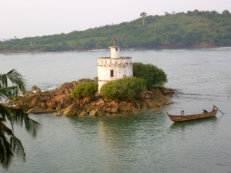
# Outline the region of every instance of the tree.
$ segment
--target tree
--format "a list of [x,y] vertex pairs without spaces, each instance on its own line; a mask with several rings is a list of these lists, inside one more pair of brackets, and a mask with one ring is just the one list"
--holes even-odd
[[133,77],[124,77],[124,78],[116,80],[110,81],[103,85],[100,91],[101,96],[102,96],[110,100],[115,100],[119,101],[124,100],[131,100],[139,98],[141,94],[146,88],[145,84],[145,80]]
[[142,12],[140,15],[142,17],[143,23],[143,27],[144,25],[144,19],[147,15],[147,13],[146,12]]
[[161,69],[151,64],[133,63],[133,75],[134,77],[144,79],[146,83],[147,89],[151,89],[155,86],[159,85],[163,85],[166,81],[167,83],[167,76],[165,72]]
[[73,91],[71,95],[72,98],[76,98],[76,97],[80,99],[85,97],[89,97],[94,98],[96,93],[98,89],[98,84],[95,82],[84,82],[82,83],[81,83],[78,85],[76,87]]
[[228,10],[224,10],[222,13],[223,16],[230,16],[230,12]]
[[[4,104],[0,103],[0,164],[1,164],[3,168],[8,168],[12,159],[15,155],[19,156],[24,162],[25,160],[25,156],[26,156],[23,145],[22,144],[19,138],[16,137],[14,133],[14,124],[17,123],[21,125],[22,127],[24,124],[25,129],[33,135],[31,136],[36,136],[36,132],[39,125],[37,122],[29,118],[27,114],[21,109],[13,108],[14,107],[5,106]],[[0,100],[12,99],[13,98],[18,96],[19,92],[21,92],[25,91],[25,84],[22,75],[15,70],[14,69],[5,74],[0,74]],[[6,123],[10,123],[10,127],[7,126]],[[9,81],[13,85],[9,86]]]

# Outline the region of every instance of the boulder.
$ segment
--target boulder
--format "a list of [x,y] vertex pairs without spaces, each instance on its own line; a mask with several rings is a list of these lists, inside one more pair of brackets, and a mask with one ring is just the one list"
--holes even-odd
[[104,105],[105,103],[105,102],[101,97],[100,99],[96,101],[94,105],[99,106],[100,105]]
[[61,111],[63,107],[63,104],[62,103],[58,103],[58,104],[55,109],[58,111]]
[[94,110],[92,110],[89,112],[89,116],[96,116],[96,110],[92,109]]
[[80,112],[79,116],[86,116],[88,114],[84,111]]
[[37,92],[41,92],[40,88],[38,86],[34,85],[32,87],[32,92],[36,93]]
[[174,103],[173,101],[168,101],[164,103],[166,104],[165,105],[175,104]]
[[100,117],[105,115],[106,114],[105,111],[101,110],[99,110],[96,112],[96,116]]
[[55,104],[51,102],[47,102],[46,105],[47,103],[47,108],[50,109],[56,109],[56,104]]
[[81,111],[80,110],[76,105],[74,102],[73,104],[72,104],[65,109],[63,110],[63,114],[66,116],[72,116],[79,115],[77,114]]
[[37,105],[40,105],[38,106],[42,108],[40,109],[46,109],[47,107],[46,103],[45,102],[41,102]]
[[111,113],[118,113],[119,106],[117,105],[119,104],[116,104],[112,105],[112,106],[110,110]]

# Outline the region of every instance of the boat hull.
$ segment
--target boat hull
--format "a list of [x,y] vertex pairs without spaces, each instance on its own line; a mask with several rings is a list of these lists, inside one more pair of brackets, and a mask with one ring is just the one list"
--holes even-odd
[[189,121],[191,120],[202,119],[206,118],[215,117],[217,112],[217,110],[212,110],[211,112],[198,114],[190,115],[181,116],[179,115],[171,115],[168,113],[166,113],[171,120],[175,122]]

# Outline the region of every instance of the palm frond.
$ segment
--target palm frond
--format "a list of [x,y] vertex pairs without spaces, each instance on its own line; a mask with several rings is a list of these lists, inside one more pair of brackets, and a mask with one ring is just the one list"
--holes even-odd
[[0,105],[0,117],[5,120],[7,119],[10,121],[12,128],[13,126],[14,121],[12,113],[10,108],[1,104]]
[[37,134],[37,130],[39,129],[40,125],[39,123],[29,118],[28,114],[23,111],[22,109],[10,108],[9,108],[11,112],[13,117],[14,123],[16,123],[22,126],[23,125],[24,125],[27,131],[27,132],[31,133],[34,138]]
[[7,75],[5,74],[0,74],[0,83],[1,87],[7,87],[8,86],[8,82]]
[[22,75],[19,73],[14,69],[13,69],[6,74],[8,79],[14,84],[16,84],[16,85],[19,89],[21,91],[25,91],[25,81]]
[[2,89],[2,87],[4,88],[8,87],[8,78],[11,82],[11,83],[17,87],[18,87],[19,90],[23,92],[24,90],[25,92],[25,81],[22,75],[19,73],[14,69],[10,70],[8,73],[4,74],[0,74],[0,84]]
[[12,149],[11,144],[9,143],[7,138],[4,133],[0,130],[0,162],[3,167],[4,168],[8,168],[14,155]]
[[15,97],[18,96],[18,87],[14,86],[10,86],[12,87],[4,87],[0,88],[0,98],[10,98],[10,99]]
[[[38,127],[41,126],[37,122],[29,118],[28,114],[25,113],[22,109],[18,109],[11,107],[6,106],[0,103],[0,163],[3,167],[4,168],[8,168],[12,159],[13,158],[15,154],[20,157],[24,162],[25,160],[25,152],[23,146],[21,142],[14,134],[14,123],[18,123],[19,125],[24,126],[26,130],[32,134],[32,136],[36,136]],[[21,91],[25,91],[25,84],[22,75],[15,70],[14,69],[5,74],[0,74],[0,99],[11,98],[18,96],[20,90]],[[10,122],[11,124],[11,128],[8,128],[4,123],[6,122]],[[8,80],[12,85],[13,86],[8,86]]]
[[10,139],[10,143],[12,146],[13,152],[20,158],[24,161],[25,161],[25,158],[26,156],[24,148],[21,142],[17,137],[13,136],[11,136]]
[[[0,162],[3,166],[4,168],[8,168],[9,165],[11,161],[13,156],[14,156],[14,153],[24,161],[25,161],[25,156],[26,156],[24,148],[20,140],[16,137],[14,135],[11,129],[9,129],[6,125],[1,122],[0,123]],[[6,133],[8,136],[8,137],[5,135]],[[8,139],[10,139],[10,143],[9,141]]]
[[2,133],[6,133],[8,135],[13,135],[13,131],[4,124],[5,123],[0,122],[0,129]]

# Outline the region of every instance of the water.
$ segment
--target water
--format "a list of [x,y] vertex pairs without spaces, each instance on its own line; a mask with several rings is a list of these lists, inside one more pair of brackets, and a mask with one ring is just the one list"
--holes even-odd
[[[148,173],[177,172],[192,173],[196,172],[207,173],[231,173],[231,125],[231,112],[230,108],[231,96],[231,48],[215,48],[213,49],[175,50],[151,50],[139,51],[133,50],[121,51],[122,56],[133,56],[133,61],[154,64],[163,69],[168,74],[168,82],[165,86],[177,89],[178,93],[173,98],[175,104],[163,107],[155,111],[151,110],[142,112],[137,115],[122,115],[114,117],[92,118],[57,117],[51,114],[39,115],[31,115],[32,118],[40,122],[42,126],[36,138],[29,136],[24,129],[16,127],[16,134],[23,142],[27,155],[27,162],[20,162],[17,158],[13,160],[11,167],[6,171],[0,168],[0,172],[19,173],[36,173],[41,172],[48,173],[53,172],[62,173],[83,172],[110,173],[143,172]],[[44,89],[58,87],[63,83],[84,78],[94,78],[97,74],[96,61],[97,57],[108,56],[109,51],[81,52],[28,54],[16,54],[0,55],[0,72],[7,72],[14,67],[26,77],[28,89],[35,84]],[[198,113],[205,109],[210,110],[212,105],[217,105],[226,115],[218,114],[217,118],[175,124],[170,121],[164,113],[167,111],[173,114],[179,114],[181,106],[185,110],[185,114]]]

